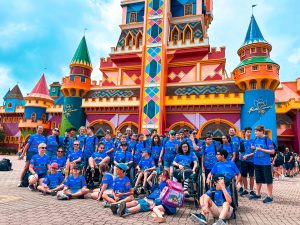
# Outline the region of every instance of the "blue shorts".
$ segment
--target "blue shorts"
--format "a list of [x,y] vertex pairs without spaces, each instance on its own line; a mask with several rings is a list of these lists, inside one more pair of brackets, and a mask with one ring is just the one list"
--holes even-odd
[[163,203],[162,204],[162,205],[167,215],[175,215],[177,210],[176,209],[176,208],[168,206]]
[[168,161],[164,161],[164,166],[165,168],[169,168],[173,167],[173,161],[169,162]]
[[73,194],[74,194],[81,190],[82,189],[67,189]]
[[34,152],[30,151],[31,152],[27,152],[26,155],[26,162],[30,161],[33,156],[37,154],[38,153]]
[[139,198],[138,203],[140,206],[141,207],[140,212],[147,212],[151,210],[148,203],[145,199],[140,199]]

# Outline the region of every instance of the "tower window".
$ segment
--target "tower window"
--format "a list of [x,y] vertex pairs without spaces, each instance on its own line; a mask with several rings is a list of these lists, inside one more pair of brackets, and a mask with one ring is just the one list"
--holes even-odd
[[267,65],[267,70],[272,71],[273,68],[272,65]]
[[12,108],[12,103],[10,101],[7,106],[7,108]]
[[242,51],[241,53],[241,57],[244,57],[245,55],[245,51]]
[[240,71],[240,73],[245,73],[245,68],[243,67],[239,69]]
[[251,83],[250,81],[250,88],[253,90],[257,89],[256,88],[256,81],[252,81]]
[[258,65],[254,65],[253,67],[252,65],[252,71],[258,71]]
[[251,55],[253,53],[256,53],[256,48],[251,48],[250,51]]
[[184,7],[184,14],[187,15],[192,15],[193,13],[193,9],[192,4],[185,4]]
[[31,116],[31,120],[32,122],[36,122],[36,113],[32,113]]
[[190,30],[187,30],[185,34],[185,40],[191,40],[191,34]]
[[262,48],[262,52],[265,53],[267,53],[267,49],[266,48]]
[[41,118],[44,124],[45,122],[46,124],[46,114],[42,114]]
[[138,22],[137,21],[137,12],[132,12],[131,11],[130,16],[129,22],[132,23]]
[[56,89],[53,87],[51,90],[52,93],[55,93]]

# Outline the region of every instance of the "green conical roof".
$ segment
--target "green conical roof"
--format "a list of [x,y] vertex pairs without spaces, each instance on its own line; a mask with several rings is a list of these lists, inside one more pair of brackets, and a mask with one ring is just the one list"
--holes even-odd
[[84,35],[75,53],[71,62],[71,64],[80,64],[85,65],[91,67],[93,67],[92,66],[89,54],[88,49],[86,42],[85,36]]

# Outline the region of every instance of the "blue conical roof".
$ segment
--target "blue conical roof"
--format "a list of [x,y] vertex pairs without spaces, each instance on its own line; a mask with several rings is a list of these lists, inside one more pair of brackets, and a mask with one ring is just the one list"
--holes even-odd
[[251,19],[248,29],[247,34],[245,40],[243,44],[243,46],[246,45],[259,42],[263,42],[267,43],[267,42],[264,38],[255,19],[255,18],[252,14]]

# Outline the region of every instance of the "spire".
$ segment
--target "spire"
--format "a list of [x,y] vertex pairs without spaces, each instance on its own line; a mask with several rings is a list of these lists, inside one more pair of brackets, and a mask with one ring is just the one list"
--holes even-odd
[[23,96],[18,85],[15,85],[12,90],[9,90],[5,96],[4,99],[16,99],[23,100]]
[[86,42],[85,36],[84,35],[74,55],[72,61],[71,59],[71,64],[80,64],[85,65],[91,67],[93,67],[92,66],[89,54],[88,49]]
[[243,44],[243,46],[246,45],[259,42],[263,42],[267,43],[267,42],[264,38],[255,19],[254,14],[253,16],[252,14],[251,19],[248,29],[247,34],[245,40]]
[[28,94],[27,97],[40,98],[47,100],[51,100],[53,103],[53,99],[50,97],[46,81],[44,74],[42,76],[31,92],[31,93]]

